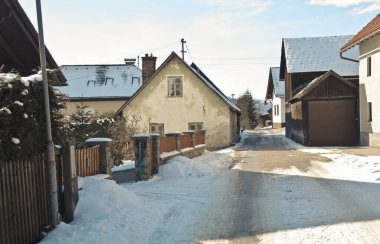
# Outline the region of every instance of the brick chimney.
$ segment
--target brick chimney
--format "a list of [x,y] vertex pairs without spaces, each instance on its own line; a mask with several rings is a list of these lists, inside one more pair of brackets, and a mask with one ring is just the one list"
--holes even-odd
[[156,69],[156,61],[157,57],[155,57],[151,54],[150,56],[147,54],[146,53],[144,57],[142,57],[142,78],[143,84],[152,76]]

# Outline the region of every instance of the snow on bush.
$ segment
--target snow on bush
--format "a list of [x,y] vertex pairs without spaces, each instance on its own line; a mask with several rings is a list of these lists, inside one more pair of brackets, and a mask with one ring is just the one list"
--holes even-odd
[[11,82],[18,77],[17,76],[17,75],[13,73],[0,73],[0,85],[3,85],[7,83]]
[[21,141],[17,138],[12,138],[11,141],[15,144],[19,144],[20,142]]
[[10,108],[4,107],[0,109],[0,114],[11,114],[11,111],[8,109]]
[[22,107],[24,104],[22,102],[18,101],[14,101],[14,105],[15,104]]

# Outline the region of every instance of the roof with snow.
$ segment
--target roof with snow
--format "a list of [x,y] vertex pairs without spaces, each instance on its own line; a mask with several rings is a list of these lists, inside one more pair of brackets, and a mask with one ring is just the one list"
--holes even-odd
[[341,48],[342,53],[343,52],[351,48],[369,38],[375,35],[380,33],[380,14],[379,14],[374,18],[354,36]]
[[[12,0],[2,0],[0,3],[0,22],[1,26],[0,31],[0,66],[4,65],[1,72],[8,72],[15,70],[23,76],[27,76],[37,73],[33,70],[38,70],[41,65],[40,64],[38,34],[36,30],[18,1]],[[58,66],[47,48],[46,49],[46,56],[47,68],[52,69],[58,69]],[[65,82],[65,77],[58,71],[56,83],[57,81],[60,85]]]
[[125,107],[140,93],[140,91],[144,89],[150,82],[166,65],[172,58],[176,58],[181,61],[183,65],[184,65],[194,74],[210,88],[217,95],[233,110],[239,113],[240,113],[240,109],[225,95],[195,64],[189,65],[183,60],[174,52],[172,52],[168,57],[160,66],[148,80],[139,89],[134,95],[119,108],[115,114],[120,114]]
[[280,67],[271,67],[269,73],[267,89],[266,99],[273,99],[273,92],[275,93],[276,97],[284,97],[285,95],[285,84],[284,80],[280,80]]
[[[344,35],[342,36],[314,37],[304,38],[283,38],[282,45],[280,79],[284,79],[285,71],[285,64],[288,73],[319,72],[333,70],[341,76],[355,76],[359,74],[359,68],[358,63],[347,60],[341,58],[339,52],[341,47],[352,38],[352,35]],[[354,48],[344,54],[345,57],[357,60],[359,59],[359,52],[358,48]]]
[[68,86],[58,87],[58,88],[69,100],[82,99],[104,99],[127,98],[132,96],[142,84],[141,76],[142,74],[140,69],[134,65],[118,64],[107,65],[103,64],[104,65],[64,65],[60,67],[61,70],[67,79]]

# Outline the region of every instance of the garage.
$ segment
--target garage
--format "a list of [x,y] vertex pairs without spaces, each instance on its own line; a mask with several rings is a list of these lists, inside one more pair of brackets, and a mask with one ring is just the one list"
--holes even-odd
[[357,145],[357,122],[356,99],[342,99],[340,100],[308,101],[307,103],[308,109],[308,141],[309,146],[348,146]]
[[358,144],[358,89],[357,85],[340,76],[333,71],[329,71],[311,81],[289,100],[290,114],[287,118],[286,124],[290,138],[299,143],[308,146],[352,146]]

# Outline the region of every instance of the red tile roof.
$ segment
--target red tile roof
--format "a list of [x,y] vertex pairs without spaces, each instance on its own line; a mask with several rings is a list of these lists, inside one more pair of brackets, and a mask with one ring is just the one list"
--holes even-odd
[[345,51],[349,49],[363,41],[368,38],[376,34],[380,33],[380,14],[379,14],[373,19],[361,30],[350,40],[341,48],[341,52]]

